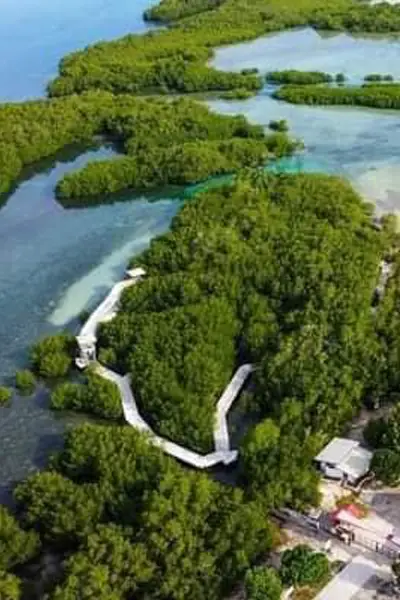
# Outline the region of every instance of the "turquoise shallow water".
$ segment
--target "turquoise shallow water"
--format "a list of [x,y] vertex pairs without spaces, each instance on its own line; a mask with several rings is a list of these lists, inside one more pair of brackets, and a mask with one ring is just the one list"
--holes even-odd
[[[7,382],[16,368],[25,364],[28,346],[39,336],[77,322],[76,318],[83,308],[93,306],[106,291],[122,274],[128,258],[145,247],[153,237],[167,230],[180,202],[169,193],[158,195],[157,201],[132,195],[125,203],[105,204],[94,208],[65,210],[54,199],[53,188],[63,172],[77,168],[90,159],[112,155],[110,147],[79,155],[70,152],[42,165],[38,172],[32,171],[16,189],[0,213],[0,379]],[[360,110],[322,109],[285,105],[272,100],[266,88],[260,95],[246,102],[210,102],[215,110],[230,113],[244,112],[251,120],[267,125],[270,119],[287,118],[295,135],[305,139],[306,153],[280,164],[284,170],[320,170],[344,174],[352,179],[365,196],[376,201],[380,209],[397,207],[399,200],[399,135],[400,121],[397,115]],[[0,46],[2,50],[0,98],[14,100],[40,95],[49,77],[54,74],[58,58],[66,52],[98,39],[145,29],[140,15],[148,2],[143,0],[127,3],[117,0],[111,6],[102,0],[64,3],[23,0],[13,6],[1,0],[2,18],[0,25]],[[349,63],[349,75],[355,79],[361,75],[361,58],[356,60],[357,48],[361,48],[369,70],[382,70],[400,75],[399,47],[397,42],[352,40],[346,36],[328,39],[306,30],[274,36],[254,43],[224,49],[217,53],[216,64],[221,67],[241,69],[245,66],[258,66],[263,69],[287,67],[319,68],[337,72]],[[47,408],[46,395],[41,391],[34,399],[15,398],[11,407],[0,408],[0,501],[12,483],[43,464],[50,450],[59,446],[66,420],[54,416]]]
[[[313,107],[288,104],[274,100],[271,96],[271,88],[267,86],[258,96],[246,101],[213,101],[209,103],[214,110],[230,114],[243,113],[252,121],[267,126],[271,119],[286,119],[294,136],[304,140],[306,152],[283,166],[310,171],[315,170],[341,174],[349,179],[363,196],[377,204],[377,211],[400,210],[400,113],[393,111],[382,111],[343,107]],[[323,36],[310,29],[304,29],[270,36],[252,42],[219,49],[213,62],[217,68],[229,70],[256,67],[263,73],[274,69],[295,68],[306,70],[322,70],[330,73],[345,72],[348,79],[353,82],[359,81],[366,73],[377,72],[390,73],[400,79],[400,40],[353,38],[344,34]]]
[[[9,383],[15,370],[26,363],[28,346],[38,337],[68,325],[73,326],[81,309],[93,307],[115,281],[121,277],[128,258],[146,247],[151,239],[166,230],[180,203],[169,194],[159,195],[157,201],[132,195],[130,201],[79,210],[65,210],[54,199],[54,187],[61,174],[83,165],[86,161],[111,155],[112,149],[103,148],[78,155],[76,151],[64,152],[53,161],[45,161],[36,171],[32,170],[0,209],[0,383]],[[127,33],[144,31],[147,27],[142,20],[142,12],[149,4],[148,0],[116,1],[111,4],[104,0],[62,1],[26,0],[12,3],[7,0],[0,0],[0,101],[12,101],[41,96],[49,79],[55,75],[58,61],[64,54],[101,39],[110,39]],[[67,420],[53,415],[47,408],[47,396],[42,390],[33,398],[14,398],[11,406],[0,408],[0,500],[5,498],[11,484],[44,464],[50,450],[59,447]]]

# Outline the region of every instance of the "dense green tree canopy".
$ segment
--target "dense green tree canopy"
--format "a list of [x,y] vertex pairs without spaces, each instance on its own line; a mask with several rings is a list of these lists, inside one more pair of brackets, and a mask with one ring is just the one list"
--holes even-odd
[[278,574],[273,568],[262,567],[260,566],[249,570],[246,574],[245,580],[246,600],[280,600],[282,592],[282,584]]
[[58,335],[49,336],[39,341],[32,347],[30,356],[32,368],[36,374],[44,378],[56,378],[66,376],[71,367],[76,349],[75,338],[69,334],[56,334]]
[[78,412],[83,412],[90,413],[96,416],[111,420],[119,420],[123,417],[123,413],[119,389],[114,383],[107,380],[94,373],[88,372],[85,384],[67,382],[63,383],[56,387],[51,396],[51,408],[58,410],[74,410]]
[[6,508],[0,505],[0,570],[9,570],[19,564],[27,561],[37,552],[39,545],[39,540],[37,535],[33,531],[27,532],[22,529],[16,519],[10,514]]
[[382,448],[375,451],[371,464],[371,469],[374,473],[377,479],[387,485],[396,486],[400,479],[400,451],[393,450],[388,448]]
[[102,42],[84,50],[70,54],[60,63],[60,75],[49,87],[50,94],[58,96],[91,89],[101,89],[118,93],[156,90],[160,92],[176,91],[187,92],[212,90],[255,89],[261,86],[261,79],[257,74],[220,72],[206,65],[214,47],[253,38],[269,32],[308,25],[325,30],[341,30],[383,32],[400,30],[400,8],[386,4],[371,5],[352,0],[193,0],[165,0],[146,12],[147,18],[166,21],[179,19],[173,28],[143,35],[130,35],[112,42]]
[[222,590],[244,573],[258,554],[270,548],[273,540],[273,529],[258,504],[245,501],[242,492],[216,483],[203,474],[186,471],[150,444],[144,436],[127,427],[85,425],[68,432],[65,448],[54,464],[56,471],[39,473],[18,486],[16,496],[24,522],[36,528],[44,538],[56,547],[75,551],[65,565],[65,578],[54,593],[56,600],[75,598],[78,590],[86,597],[122,599],[135,598],[158,598],[166,600],[214,600],[220,597]]
[[10,400],[12,396],[12,393],[10,389],[4,386],[0,386],[0,405],[2,405],[7,404]]
[[267,72],[266,79],[268,83],[283,84],[308,85],[312,84],[329,83],[333,81],[333,77],[329,74],[317,71],[300,71],[290,69],[292,70],[275,71]]
[[19,579],[15,576],[9,573],[0,570],[0,600],[19,600],[21,597],[21,583]]
[[317,85],[285,85],[274,92],[274,96],[278,99],[297,104],[322,105],[347,105],[364,106],[383,109],[400,109],[400,84],[393,83],[389,83],[384,85],[374,85],[370,84],[359,87],[332,87]]
[[283,582],[286,586],[295,585],[311,585],[321,583],[329,576],[330,570],[329,559],[322,553],[313,551],[308,545],[299,545],[291,549],[287,550],[282,554],[280,573]]
[[360,405],[370,363],[376,353],[371,304],[382,247],[380,236],[371,226],[369,212],[349,186],[337,179],[321,176],[267,176],[260,172],[252,172],[231,186],[204,194],[186,204],[174,221],[171,232],[151,244],[140,260],[149,273],[147,279],[125,291],[117,318],[101,327],[99,335],[100,355],[122,373],[131,372],[134,390],[142,411],[163,434],[192,446],[208,449],[212,430],[213,406],[237,366],[244,362],[261,362],[261,369],[257,375],[257,402],[262,414],[273,412],[278,416],[286,402],[293,400],[303,409],[296,412],[302,434],[307,428],[330,435],[350,419]]

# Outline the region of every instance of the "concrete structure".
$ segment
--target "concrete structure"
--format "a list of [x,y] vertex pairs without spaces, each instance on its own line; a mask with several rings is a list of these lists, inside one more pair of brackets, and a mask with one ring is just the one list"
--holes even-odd
[[123,377],[110,370],[96,363],[95,369],[97,374],[114,383],[118,386],[122,400],[124,415],[127,422],[138,430],[148,433],[150,442],[164,450],[168,454],[185,463],[197,468],[204,469],[211,467],[219,463],[227,465],[233,462],[237,459],[237,451],[216,451],[203,456],[156,435],[140,414],[131,388],[129,375]]
[[377,576],[379,572],[379,568],[377,564],[363,556],[359,555],[354,558],[343,570],[338,573],[316,597],[315,600],[350,600],[355,597],[368,581]]
[[361,447],[359,442],[353,440],[342,438],[333,438],[329,443],[315,458],[321,471],[328,478],[335,479],[354,484],[367,474],[370,468],[370,464],[372,459],[372,452]]
[[83,369],[93,364],[98,375],[116,384],[120,392],[125,420],[132,426],[140,431],[149,433],[149,441],[161,448],[168,454],[194,467],[201,469],[209,468],[219,463],[227,465],[237,460],[238,452],[231,449],[227,421],[227,415],[245,382],[254,369],[253,365],[247,364],[239,368],[223,393],[217,404],[214,432],[215,451],[206,455],[201,455],[161,437],[156,435],[145,420],[140,415],[131,387],[129,376],[122,376],[100,365],[96,360],[97,327],[101,323],[110,321],[116,316],[121,295],[125,289],[140,281],[146,273],[140,268],[126,271],[129,278],[116,284],[103,301],[91,315],[76,338],[80,353],[76,361],[78,368]]
[[138,268],[127,271],[128,279],[116,283],[106,297],[90,316],[82,328],[79,334],[76,338],[80,354],[76,361],[78,368],[83,369],[87,367],[92,362],[96,360],[96,331],[99,323],[110,321],[116,314],[118,309],[118,305],[122,294],[125,289],[135,284],[143,278],[145,272],[143,268]]
[[228,428],[227,416],[232,405],[236,399],[245,382],[254,370],[254,366],[250,364],[245,364],[240,367],[235,374],[220,398],[217,404],[217,410],[216,421],[214,429],[214,443],[216,451],[230,451],[230,442]]

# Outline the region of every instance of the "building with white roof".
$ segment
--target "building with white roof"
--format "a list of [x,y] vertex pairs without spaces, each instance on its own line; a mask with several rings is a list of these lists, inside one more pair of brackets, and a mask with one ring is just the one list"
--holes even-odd
[[354,484],[369,472],[373,453],[360,446],[360,442],[344,438],[335,437],[329,443],[315,458],[321,471],[326,477],[334,479],[341,480]]

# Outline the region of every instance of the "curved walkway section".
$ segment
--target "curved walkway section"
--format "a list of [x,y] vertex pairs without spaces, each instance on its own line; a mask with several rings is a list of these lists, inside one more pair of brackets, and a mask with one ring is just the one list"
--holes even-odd
[[213,433],[214,439],[215,451],[206,455],[201,455],[188,449],[156,435],[149,425],[140,415],[131,387],[129,375],[122,376],[108,369],[96,362],[96,333],[99,323],[112,320],[117,313],[119,301],[122,293],[125,289],[141,280],[145,273],[143,269],[136,269],[127,272],[130,278],[120,282],[115,285],[105,299],[91,315],[76,338],[81,355],[76,359],[76,363],[79,368],[85,368],[94,362],[96,374],[116,384],[120,393],[125,420],[132,426],[140,431],[149,433],[149,440],[168,454],[189,465],[200,469],[206,469],[221,463],[227,465],[237,460],[238,452],[230,448],[230,443],[227,420],[227,414],[247,379],[254,370],[253,365],[249,364],[243,365],[238,369],[217,403],[216,420]]
[[194,467],[202,469],[208,468],[220,463],[229,464],[233,462],[237,459],[237,451],[218,451],[205,455],[201,455],[178,445],[156,435],[144,419],[140,415],[130,384],[130,379],[129,374],[123,377],[96,362],[95,369],[97,374],[117,385],[120,391],[125,419],[128,423],[140,431],[149,433],[151,436],[150,441],[154,444],[161,448],[170,455]]
[[214,443],[216,451],[230,451],[230,442],[227,418],[228,413],[239,394],[247,379],[254,370],[254,366],[251,364],[245,364],[238,369],[217,403],[216,423],[214,429]]

